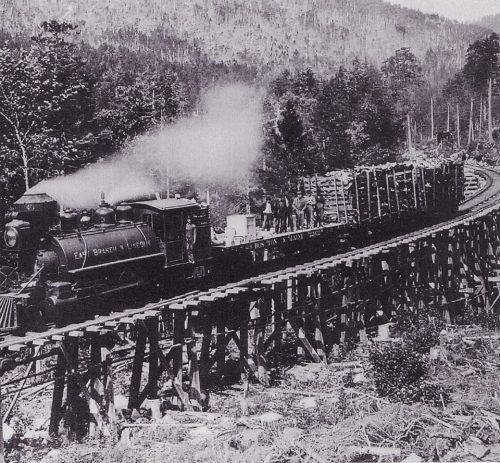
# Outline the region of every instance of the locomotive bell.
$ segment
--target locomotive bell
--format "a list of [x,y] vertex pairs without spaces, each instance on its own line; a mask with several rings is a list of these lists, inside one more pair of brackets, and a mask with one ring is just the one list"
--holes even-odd
[[94,214],[95,219],[94,220],[96,226],[104,227],[109,226],[115,224],[115,212],[113,208],[105,201],[104,196],[104,192],[101,195],[101,202],[99,208],[97,208]]
[[95,216],[94,221],[97,226],[107,226],[115,224],[115,213],[114,209],[110,206],[106,204],[107,205],[102,205],[95,211],[94,216]]

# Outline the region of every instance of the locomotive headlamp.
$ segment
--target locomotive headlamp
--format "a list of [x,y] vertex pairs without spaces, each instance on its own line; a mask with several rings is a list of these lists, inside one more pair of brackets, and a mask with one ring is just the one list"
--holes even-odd
[[4,235],[4,240],[7,247],[12,248],[16,247],[19,241],[19,234],[18,230],[12,227],[10,227],[5,230]]
[[4,241],[6,246],[11,249],[20,247],[27,243],[30,231],[30,223],[21,220],[15,219],[6,224],[4,234]]

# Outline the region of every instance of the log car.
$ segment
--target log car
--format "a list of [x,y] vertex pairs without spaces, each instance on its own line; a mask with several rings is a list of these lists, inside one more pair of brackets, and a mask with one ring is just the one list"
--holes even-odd
[[326,198],[326,219],[333,223],[375,224],[418,219],[420,217],[426,217],[430,214],[456,212],[464,193],[464,172],[462,163],[445,162],[438,165],[420,165],[407,163],[355,168],[350,171],[334,171],[325,176],[304,180],[305,186],[313,191],[321,191]]

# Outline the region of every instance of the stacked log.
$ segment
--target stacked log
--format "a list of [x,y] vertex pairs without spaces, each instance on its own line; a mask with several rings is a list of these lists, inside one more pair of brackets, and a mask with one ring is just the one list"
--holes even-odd
[[353,193],[354,176],[352,170],[338,170],[327,173],[325,176],[304,179],[305,190],[311,190],[313,194],[321,194],[325,199],[325,222],[330,223],[351,223],[357,220],[356,204]]
[[330,172],[325,175],[302,179],[306,189],[317,195],[321,194],[325,199],[325,222],[334,223],[347,223],[380,220],[387,216],[398,215],[410,211],[432,212],[439,210],[454,210],[463,198],[464,186],[463,163],[446,161],[439,163],[431,161],[392,163],[374,166],[362,166],[349,170],[338,170]]

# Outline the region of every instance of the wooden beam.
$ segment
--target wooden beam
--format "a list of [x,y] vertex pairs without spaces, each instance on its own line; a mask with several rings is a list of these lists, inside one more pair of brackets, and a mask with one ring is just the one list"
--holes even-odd
[[58,436],[59,427],[59,423],[62,417],[62,402],[64,391],[66,367],[66,360],[62,351],[57,354],[57,361],[54,373],[54,383],[52,401],[49,428],[49,435],[54,438]]
[[137,327],[137,335],[132,371],[129,393],[129,399],[128,408],[130,409],[139,408],[141,404],[139,402],[138,404],[141,381],[147,334],[146,336],[146,331],[143,326],[139,324]]

